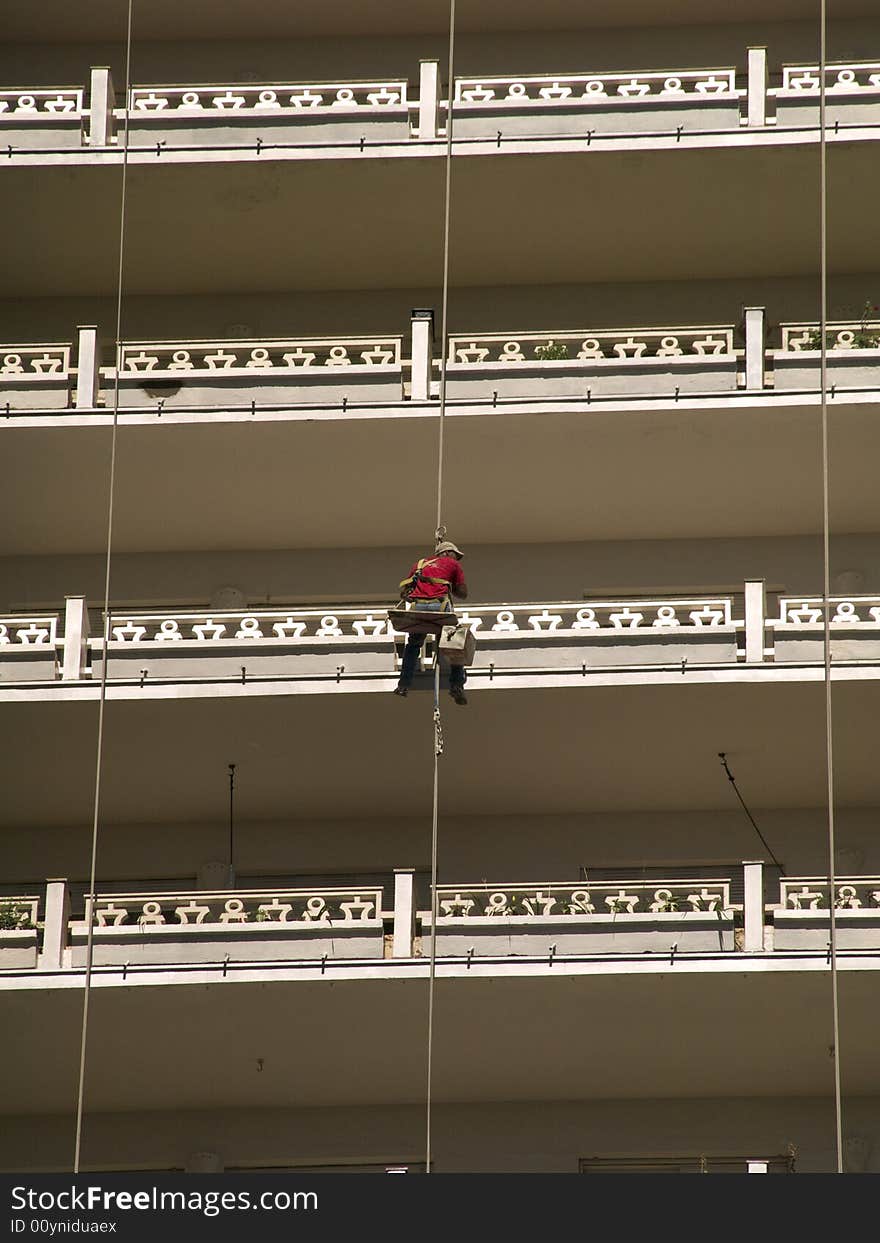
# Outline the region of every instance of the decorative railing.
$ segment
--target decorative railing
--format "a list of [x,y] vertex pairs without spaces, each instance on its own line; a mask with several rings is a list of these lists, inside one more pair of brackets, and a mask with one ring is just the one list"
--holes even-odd
[[284,889],[205,893],[117,894],[98,899],[95,904],[94,925],[103,929],[134,925],[144,928],[164,926],[204,927],[208,925],[275,924],[312,926],[382,919],[382,889],[320,889]]
[[[826,349],[833,351],[843,351],[880,348],[880,320],[864,319],[859,321],[835,322],[826,325]],[[819,351],[821,347],[821,329],[818,323],[781,324],[783,352]]]
[[[270,644],[361,644],[370,640],[389,640],[393,632],[383,608],[334,610],[259,610],[230,613],[207,612],[127,614],[111,621],[111,644],[239,643],[243,641]],[[598,632],[728,631],[743,625],[732,617],[732,598],[697,598],[685,600],[609,602],[531,605],[480,606],[457,610],[457,616],[482,637],[502,639],[512,634],[523,640],[544,640],[548,637],[583,637]]]
[[[850,598],[838,597],[829,597],[829,622],[831,626],[880,631],[880,596],[859,596]],[[778,617],[768,622],[775,629],[820,630],[824,628],[823,613],[823,602],[821,597],[780,598]]]
[[57,641],[58,616],[45,615],[33,617],[12,617],[0,618],[0,648],[15,647],[54,646]]
[[346,368],[399,369],[401,365],[402,342],[400,337],[357,337],[355,338],[126,343],[121,348],[120,375],[151,374],[179,375],[184,373],[205,376],[222,373],[246,376],[268,372],[298,372],[309,369],[330,368]]
[[714,70],[690,70],[619,74],[596,73],[583,75],[483,76],[476,78],[457,78],[455,84],[454,105],[500,108],[557,105],[588,107],[594,105],[620,104],[647,99],[663,102],[712,98],[738,98],[735,69],[726,68]]
[[[827,878],[794,878],[780,881],[780,905],[785,910],[805,911],[828,910],[830,903],[830,883]],[[880,918],[880,876],[835,879],[835,910],[863,910],[875,912]]]
[[737,624],[732,617],[732,598],[654,601],[595,602],[586,607],[582,604],[561,604],[470,608],[458,610],[458,616],[483,637],[513,634],[523,638],[538,638],[549,635],[582,635],[595,632],[680,630],[733,629]]
[[209,114],[267,115],[280,113],[297,115],[306,112],[385,112],[408,107],[406,81],[354,81],[343,83],[172,86],[133,88],[130,97],[131,112],[138,115],[163,114],[187,114],[191,116]]
[[127,615],[111,623],[111,642],[125,644],[194,642],[198,644],[251,641],[289,645],[299,642],[358,643],[390,635],[389,624],[383,609],[369,610],[292,610],[225,613],[192,613]]
[[81,116],[83,109],[83,90],[79,88],[46,90],[28,90],[0,90],[0,127],[5,122],[17,122],[33,120],[45,121],[47,117],[58,116]]
[[[838,94],[871,92],[880,94],[880,62],[842,63],[826,65],[825,76],[825,92]],[[816,65],[800,65],[783,67],[782,86],[777,93],[790,93],[795,95],[810,94],[818,95],[820,90],[820,67]]]
[[557,362],[589,364],[604,360],[612,360],[619,364],[648,360],[672,361],[676,359],[721,358],[729,359],[734,356],[734,329],[726,326],[707,328],[630,329],[621,331],[590,330],[578,332],[478,334],[450,337],[448,359],[450,363],[480,366],[496,364],[544,366]]
[[554,918],[581,919],[585,916],[721,912],[730,910],[730,884],[728,880],[690,882],[658,880],[649,883],[605,882],[598,884],[583,881],[572,884],[445,886],[437,889],[438,919],[496,918],[528,920]]
[[45,379],[57,379],[62,376],[68,376],[70,369],[70,345],[0,345],[0,385],[10,380],[23,379],[30,381]]

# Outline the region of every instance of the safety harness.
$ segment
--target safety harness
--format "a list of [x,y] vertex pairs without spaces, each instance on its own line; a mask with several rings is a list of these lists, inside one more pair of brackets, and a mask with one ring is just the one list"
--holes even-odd
[[424,567],[434,564],[438,558],[421,558],[417,563],[416,568],[412,575],[400,582],[401,599],[407,600],[414,589],[421,583],[427,583],[433,585],[441,585],[447,588],[447,597],[449,596],[450,580],[433,576],[423,573]]

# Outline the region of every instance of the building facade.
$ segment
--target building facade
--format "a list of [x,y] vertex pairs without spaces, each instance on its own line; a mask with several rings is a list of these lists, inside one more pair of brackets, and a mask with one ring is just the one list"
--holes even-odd
[[[447,3],[133,4],[130,60],[122,5],[45,3],[10,17],[0,60],[6,282],[0,305],[0,717],[3,727],[0,1013],[9,1036],[0,1156],[4,1170],[67,1170],[73,1162],[84,993],[89,997],[81,1155],[82,1170],[424,1169],[429,976],[434,961],[432,1172],[820,1171],[880,1169],[880,1079],[875,1058],[880,932],[877,769],[872,725],[880,691],[880,310],[877,143],[880,139],[880,20],[869,0],[837,0],[829,7],[822,133],[820,31],[810,0],[741,0],[735,14],[681,0],[666,5],[459,0],[450,88]],[[386,621],[398,582],[434,539],[441,387],[445,394],[442,521],[464,550],[477,652],[464,709],[441,696],[438,891],[431,893],[434,732],[430,649],[409,698],[393,697],[403,642]],[[826,164],[827,541],[823,514],[822,157]],[[444,204],[451,102],[448,331],[443,335]],[[88,919],[93,823],[97,822],[96,894]]]

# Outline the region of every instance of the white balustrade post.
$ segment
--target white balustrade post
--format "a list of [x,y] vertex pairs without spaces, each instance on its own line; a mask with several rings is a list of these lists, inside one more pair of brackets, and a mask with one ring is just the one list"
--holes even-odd
[[745,654],[747,663],[758,663],[764,661],[766,602],[765,579],[747,580],[745,584]]
[[421,60],[420,65],[418,125],[418,139],[435,139],[438,135],[439,87],[439,62],[435,60]]
[[415,927],[414,885],[414,869],[394,869],[394,914],[392,952],[392,957],[412,958]]
[[763,881],[763,861],[743,861],[744,881],[744,952],[761,952],[764,948],[764,904]]
[[114,118],[115,94],[110,67],[93,67],[90,74],[89,121],[88,143],[92,146],[105,146],[110,145],[114,132]]
[[97,406],[100,387],[100,350],[96,325],[82,325],[77,327],[77,379],[75,397],[75,408],[80,409],[93,409]]
[[762,307],[745,307],[744,313],[745,357],[745,372],[746,386],[747,390],[763,389],[765,385],[765,357],[766,309]]
[[767,122],[767,90],[768,84],[767,51],[766,47],[753,47],[748,49],[747,123],[749,127],[764,127]]
[[433,309],[413,309],[411,313],[411,379],[410,392],[411,400],[424,401],[430,399],[433,359],[433,338],[434,316]]
[[87,664],[87,642],[89,635],[89,622],[88,611],[85,596],[78,595],[65,597],[65,613],[62,676],[62,680],[81,680],[85,675]]
[[67,880],[63,878],[47,879],[42,950],[39,962],[41,968],[49,970],[61,969],[64,964],[64,952],[67,946],[70,911],[70,894]]

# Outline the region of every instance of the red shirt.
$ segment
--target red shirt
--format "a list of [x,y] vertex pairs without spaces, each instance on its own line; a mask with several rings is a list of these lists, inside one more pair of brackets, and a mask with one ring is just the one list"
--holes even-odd
[[[464,576],[459,562],[454,556],[440,555],[427,561],[420,572],[429,577],[447,580],[449,585],[437,584],[425,582],[418,583],[408,598],[421,599],[441,599],[450,592],[457,594],[466,589]],[[415,574],[418,567],[418,562],[411,567],[410,574]]]

